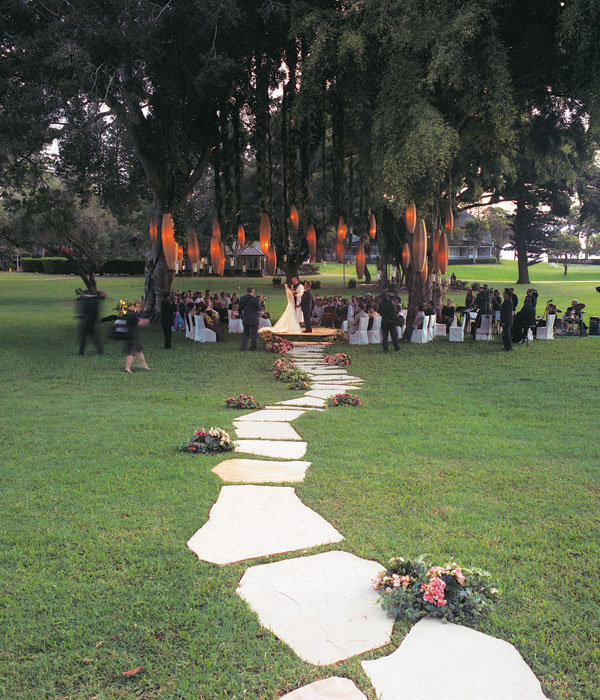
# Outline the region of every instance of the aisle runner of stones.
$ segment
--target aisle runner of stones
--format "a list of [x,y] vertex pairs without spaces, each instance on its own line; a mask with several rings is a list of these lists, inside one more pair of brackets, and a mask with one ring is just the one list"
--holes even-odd
[[[229,459],[212,468],[223,482],[236,484],[223,487],[206,523],[188,540],[188,546],[201,560],[221,565],[339,542],[344,538],[334,527],[300,501],[292,486],[259,486],[263,483],[301,483],[311,462],[302,461],[308,447],[290,423],[307,411],[324,411],[327,397],[335,393],[358,391],[363,380],[323,361],[323,345],[303,345],[290,351],[296,365],[310,375],[310,389],[303,397],[282,401],[234,420],[236,452],[270,459]],[[370,583],[382,566],[379,562],[365,560],[346,552],[332,551],[250,567],[239,582],[238,593],[258,615],[259,622],[292,648],[301,659],[314,665],[330,665],[389,643],[394,622],[377,604],[378,595]],[[443,689],[445,700],[544,700],[540,684],[513,645],[470,629],[425,618],[414,626],[397,650],[387,657],[361,663],[381,700],[428,700]],[[366,700],[366,696],[349,679],[333,677],[302,687],[284,696],[287,700]],[[330,586],[333,580],[345,582],[342,591]]]

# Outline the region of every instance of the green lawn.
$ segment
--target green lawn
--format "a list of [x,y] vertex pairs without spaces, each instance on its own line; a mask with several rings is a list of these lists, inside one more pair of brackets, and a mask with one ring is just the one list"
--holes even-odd
[[[249,562],[221,567],[200,563],[184,544],[205,521],[221,485],[210,469],[221,458],[178,455],[174,450],[197,426],[230,428],[237,413],[223,408],[227,396],[249,392],[263,404],[296,395],[270,377],[274,355],[238,353],[239,336],[217,345],[199,345],[177,335],[172,352],[163,351],[159,328],[143,329],[142,340],[152,372],[124,375],[121,348],[110,340],[106,356],[78,358],[73,303],[77,279],[0,274],[2,385],[0,564],[0,697],[6,700],[49,698],[111,700],[132,698],[270,700],[298,686],[333,674],[351,677],[371,700],[376,698],[356,659],[323,669],[302,662],[258,622],[234,591]],[[600,697],[599,479],[600,339],[564,338],[502,353],[497,342],[450,344],[443,338],[425,346],[404,345],[399,353],[381,354],[378,347],[351,348],[352,371],[368,381],[360,393],[365,406],[304,415],[293,424],[309,445],[307,457],[312,463],[305,482],[296,487],[299,497],[345,534],[339,548],[383,562],[392,555],[414,556],[423,553],[489,569],[501,582],[502,602],[478,628],[515,644],[542,682],[549,699],[589,700]],[[100,285],[109,292],[105,313],[121,298],[140,297],[143,280],[105,278]],[[264,280],[251,281],[268,294],[274,317],[283,310],[283,292]],[[365,657],[390,654],[408,629],[397,624],[391,645]],[[564,284],[566,297],[575,294],[591,305],[599,296],[588,283],[585,295]],[[233,289],[244,280],[211,280],[212,289]],[[121,672],[139,666],[143,670],[127,680]],[[323,275],[326,290],[341,286]]]

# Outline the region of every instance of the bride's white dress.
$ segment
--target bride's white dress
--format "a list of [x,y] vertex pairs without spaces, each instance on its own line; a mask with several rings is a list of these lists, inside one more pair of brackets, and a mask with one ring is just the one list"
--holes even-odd
[[300,334],[302,330],[298,320],[295,304],[295,299],[292,290],[285,284],[286,297],[287,299],[287,306],[283,314],[271,330],[274,332],[296,334]]

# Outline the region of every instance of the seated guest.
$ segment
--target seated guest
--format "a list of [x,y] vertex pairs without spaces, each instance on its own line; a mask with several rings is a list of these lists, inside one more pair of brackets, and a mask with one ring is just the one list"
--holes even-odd
[[337,310],[331,299],[328,299],[323,310],[322,319],[322,326],[334,328],[337,317]]
[[365,310],[365,305],[363,301],[358,301],[358,312],[354,315],[352,319],[348,321],[348,333],[355,333],[359,330],[360,324],[360,320],[363,318],[369,318],[369,317]]
[[380,317],[380,315],[378,312],[378,307],[376,303],[368,305],[366,309],[369,319],[368,326],[367,330],[372,330],[373,326],[373,322],[375,318]]
[[441,314],[442,323],[445,323],[446,327],[446,332],[449,332],[449,328],[451,327],[454,322],[456,310],[452,300],[449,296],[446,300],[446,304],[442,307]]
[[522,310],[515,314],[512,330],[512,338],[513,342],[522,342],[526,338],[529,328],[536,326],[536,321],[535,308],[532,306],[529,298],[525,297]]
[[209,303],[200,308],[199,312],[203,318],[205,326],[208,330],[215,332],[217,342],[224,342],[224,334],[220,322],[218,313],[215,311]]
[[414,330],[422,329],[424,321],[425,316],[423,303],[419,303],[417,306],[417,312],[414,319],[412,326],[407,328],[404,334],[403,338],[406,342],[410,342]]

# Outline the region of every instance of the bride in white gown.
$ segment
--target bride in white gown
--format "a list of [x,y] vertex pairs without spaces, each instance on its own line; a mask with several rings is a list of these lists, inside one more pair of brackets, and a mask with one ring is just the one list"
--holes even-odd
[[292,290],[286,283],[285,288],[287,302],[287,306],[283,314],[271,330],[274,332],[296,334],[300,334],[302,330],[298,320],[295,303],[295,298]]

